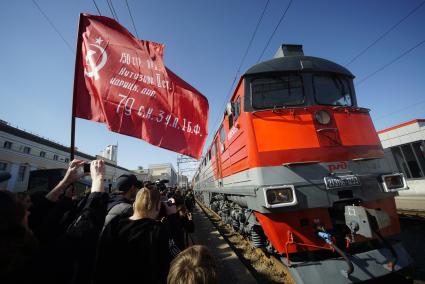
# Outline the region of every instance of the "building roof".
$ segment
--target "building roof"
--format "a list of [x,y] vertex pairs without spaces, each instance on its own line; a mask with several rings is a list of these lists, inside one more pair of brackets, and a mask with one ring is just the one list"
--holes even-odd
[[376,133],[380,134],[393,130],[406,126],[412,124],[416,123],[425,122],[425,119],[416,119],[403,123],[387,128],[379,131]]
[[[62,151],[70,153],[70,147],[65,146],[47,139],[34,134],[30,133],[18,128],[14,127],[10,125],[4,120],[0,120],[0,130],[5,132],[19,137],[25,139],[56,149]],[[75,155],[89,160],[96,160],[96,157],[87,154],[79,151],[75,151]],[[113,164],[106,161],[105,160],[105,164],[122,170],[129,171],[128,169]]]

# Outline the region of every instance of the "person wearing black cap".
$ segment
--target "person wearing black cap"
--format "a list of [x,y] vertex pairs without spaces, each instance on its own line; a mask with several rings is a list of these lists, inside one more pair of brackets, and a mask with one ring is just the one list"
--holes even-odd
[[107,208],[108,213],[105,219],[105,227],[111,220],[117,216],[122,215],[131,215],[133,212],[132,204],[139,189],[143,187],[143,183],[137,179],[137,177],[133,174],[125,174],[118,177],[115,186],[115,190],[108,203]]

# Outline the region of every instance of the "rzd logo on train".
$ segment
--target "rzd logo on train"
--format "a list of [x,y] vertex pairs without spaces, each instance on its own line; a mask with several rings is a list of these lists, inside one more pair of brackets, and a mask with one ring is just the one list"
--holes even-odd
[[337,162],[339,163],[329,164],[328,165],[328,169],[331,173],[332,172],[340,170],[344,170],[347,169],[347,162]]

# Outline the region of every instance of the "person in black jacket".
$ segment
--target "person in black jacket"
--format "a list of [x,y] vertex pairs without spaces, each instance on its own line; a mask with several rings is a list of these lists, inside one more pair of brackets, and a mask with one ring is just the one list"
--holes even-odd
[[193,192],[192,190],[187,190],[184,196],[184,202],[186,207],[190,213],[192,213],[195,205],[195,201],[194,197]]
[[186,248],[190,245],[190,241],[191,241],[193,245],[193,241],[190,235],[190,234],[194,233],[195,229],[195,225],[193,221],[192,213],[190,213],[187,209],[184,204],[179,204],[181,205],[177,205],[177,210],[182,230],[182,236],[180,236],[184,238],[184,244],[183,242],[184,247],[182,250]]
[[61,204],[60,197],[67,188],[75,181],[81,177],[81,168],[85,162],[73,159],[66,174],[62,181],[51,191],[46,196],[44,200],[46,206],[39,212],[45,212],[45,217],[41,224],[40,234],[43,246],[40,249],[40,253],[35,256],[33,271],[34,272],[33,283],[90,283],[92,279],[92,273],[95,259],[97,243],[106,215],[106,206],[109,198],[108,194],[104,192],[104,176],[105,168],[103,160],[96,160],[91,162],[91,172],[92,184],[91,191],[80,211],[76,213],[76,216],[70,225],[62,231],[62,229],[57,230],[58,226],[58,222],[62,219],[64,212]]
[[68,229],[61,229],[59,222],[67,206],[61,203],[60,197],[67,188],[75,181],[81,177],[79,170],[85,162],[73,159],[65,176],[57,186],[45,196],[39,196],[39,202],[35,202],[33,208],[38,215],[34,235],[27,221],[28,213],[22,204],[16,201],[15,197],[9,192],[0,192],[0,283],[42,283],[46,284],[55,283],[90,283],[92,277],[97,241],[105,219],[108,196],[103,190],[104,170],[104,161],[95,160],[91,164],[92,189],[84,206]]
[[[161,205],[159,189],[154,188],[143,188],[137,193],[135,202],[133,208],[134,214],[130,217],[118,216],[112,220],[104,230],[99,243],[94,282],[103,284],[110,283],[130,283],[137,280],[143,283],[166,283],[170,262],[180,251],[172,239],[167,226],[157,220]],[[175,205],[166,205],[166,209],[168,216],[168,221],[171,222],[177,217]]]
[[137,177],[133,174],[125,174],[118,177],[117,181],[115,185],[115,191],[111,196],[108,202],[107,209],[107,213],[104,226],[106,227],[112,219],[119,215],[123,215],[130,216],[133,212],[132,208],[132,204],[139,189],[143,187],[143,183],[137,179]]
[[72,265],[73,269],[72,273],[69,277],[68,283],[74,283],[78,284],[91,283],[96,256],[96,250],[100,233],[102,229],[107,211],[107,204],[109,197],[104,188],[104,180],[105,168],[104,161],[100,160],[91,161],[90,171],[92,182],[91,192],[87,199],[83,209],[73,223],[68,228],[64,237],[64,249],[70,253],[65,257],[73,259]]
[[38,251],[38,242],[29,229],[27,222],[28,212],[23,205],[19,202],[14,194],[6,190],[0,190],[0,282],[5,284],[12,283],[22,283],[30,281],[31,279],[27,272],[30,270],[34,253]]

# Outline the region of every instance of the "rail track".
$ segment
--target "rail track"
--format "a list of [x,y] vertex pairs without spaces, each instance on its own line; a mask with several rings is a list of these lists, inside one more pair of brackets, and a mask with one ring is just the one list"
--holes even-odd
[[[296,284],[291,275],[288,268],[279,260],[275,257],[259,249],[252,247],[250,240],[235,231],[231,225],[223,222],[218,214],[203,204],[198,200],[196,200],[197,204],[217,229],[232,249],[246,266],[254,277],[260,283],[287,283]],[[422,254],[423,246],[418,244],[422,244],[422,240],[425,222],[425,211],[409,210],[397,210],[402,224],[402,237],[407,245],[407,249],[412,256],[416,264],[415,272],[413,274],[413,283],[425,283],[425,277],[421,274],[425,273],[425,260]]]
[[401,228],[401,232],[400,237],[404,244],[407,251],[413,260],[413,267],[412,278],[414,284],[425,284],[425,257],[424,253],[425,249],[425,243],[423,242],[423,238],[425,234],[425,211],[415,210],[403,210],[399,209],[397,211],[399,215]]
[[282,262],[273,256],[268,254],[260,249],[252,247],[251,242],[243,236],[234,230],[232,226],[223,222],[218,214],[197,200],[196,199],[198,205],[214,225],[233,250],[247,267],[256,280],[260,283],[265,283],[269,284],[274,283],[286,283],[295,284],[295,282],[292,278],[288,269]]

